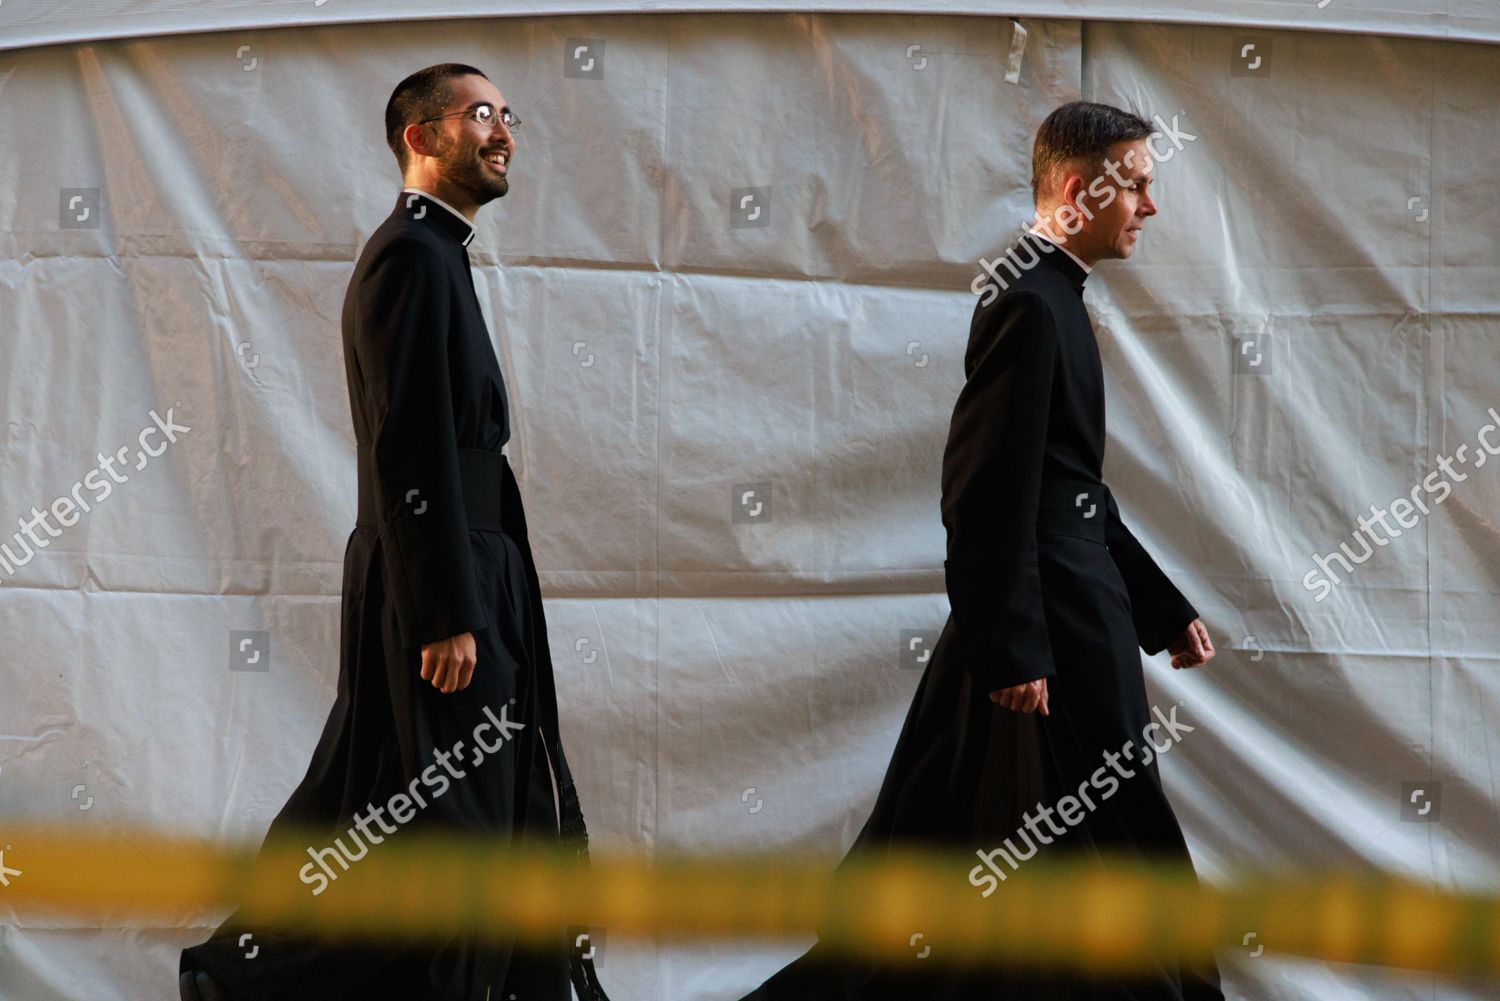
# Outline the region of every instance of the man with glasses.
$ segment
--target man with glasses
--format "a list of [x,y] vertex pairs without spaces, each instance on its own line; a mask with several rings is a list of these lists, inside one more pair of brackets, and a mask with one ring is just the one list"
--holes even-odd
[[[347,291],[342,320],[346,375],[357,448],[358,514],[345,554],[339,690],[306,776],[271,825],[268,839],[290,830],[325,832],[296,876],[310,903],[358,874],[351,866],[403,827],[446,828],[520,842],[567,843],[586,854],[586,829],[558,732],[558,712],[541,598],[517,482],[501,449],[511,437],[507,393],[473,283],[467,251],[479,207],[506,194],[519,122],[496,87],[475,67],[449,63],[425,68],[399,83],[386,107],[386,137],[405,182],[392,212],[365,244]],[[607,1001],[584,950],[562,934],[550,948],[520,948],[483,931],[408,947],[358,945],[276,934],[246,925],[233,916],[204,944],[183,951],[179,990],[184,1001],[393,997],[472,1001],[569,1001],[572,986],[583,1001]]]

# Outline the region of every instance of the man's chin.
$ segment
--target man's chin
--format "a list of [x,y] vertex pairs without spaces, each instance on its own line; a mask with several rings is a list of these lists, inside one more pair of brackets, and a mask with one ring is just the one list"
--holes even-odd
[[491,181],[470,190],[478,204],[482,205],[504,196],[508,191],[508,182],[501,178],[498,183]]
[[488,176],[472,173],[466,173],[459,175],[450,175],[450,181],[456,186],[461,188],[480,205],[505,195],[509,188],[508,178],[501,176]]

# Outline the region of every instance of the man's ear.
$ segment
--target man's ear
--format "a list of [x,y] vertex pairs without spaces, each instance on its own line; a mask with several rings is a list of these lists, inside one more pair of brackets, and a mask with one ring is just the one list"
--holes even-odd
[[1073,206],[1077,206],[1088,185],[1080,173],[1069,173],[1065,179],[1063,188],[1059,195],[1058,205],[1067,204]]
[[430,156],[433,152],[431,138],[422,125],[416,123],[407,126],[403,131],[403,140],[407,143],[410,153]]

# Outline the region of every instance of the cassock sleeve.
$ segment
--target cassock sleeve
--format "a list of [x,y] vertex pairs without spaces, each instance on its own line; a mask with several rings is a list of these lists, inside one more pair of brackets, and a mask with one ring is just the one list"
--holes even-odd
[[1006,293],[972,331],[965,360],[966,381],[956,403],[943,460],[942,508],[948,539],[945,579],[960,657],[980,694],[1055,675],[1038,570],[1036,527],[1049,410],[1058,352],[1056,329],[1049,307],[1034,293],[1018,290]]
[[403,645],[410,648],[483,628],[489,623],[477,586],[460,478],[449,366],[450,303],[449,277],[439,255],[417,241],[397,241],[386,247],[364,276],[359,300],[364,305],[356,357],[375,421],[372,447],[379,534],[388,570],[388,588]]
[[1107,492],[1107,545],[1126,585],[1131,603],[1133,620],[1139,644],[1147,654],[1155,654],[1166,648],[1198,615],[1195,609],[1170,581],[1122,520],[1112,492]]

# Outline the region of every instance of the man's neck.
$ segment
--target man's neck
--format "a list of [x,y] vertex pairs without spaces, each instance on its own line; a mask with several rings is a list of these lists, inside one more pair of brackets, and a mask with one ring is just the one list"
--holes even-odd
[[451,190],[443,190],[444,186],[418,181],[411,181],[404,184],[403,190],[420,192],[463,219],[473,227],[479,205],[466,203],[457,193]]
[[1092,271],[1093,263],[1077,253],[1074,248],[1068,245],[1066,236],[1055,235],[1044,223],[1034,223],[1028,231],[1034,234],[1043,237],[1059,247],[1083,269],[1086,274]]

